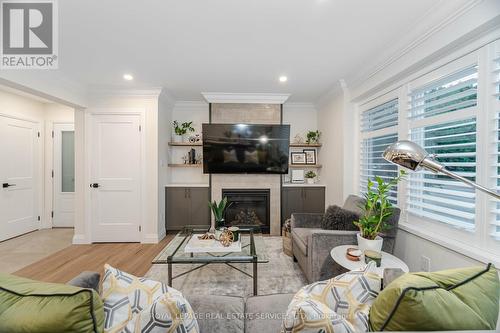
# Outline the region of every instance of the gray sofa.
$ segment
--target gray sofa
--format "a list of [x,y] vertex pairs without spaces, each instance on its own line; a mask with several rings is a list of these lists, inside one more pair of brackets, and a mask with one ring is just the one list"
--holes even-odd
[[[350,195],[346,200],[342,208],[351,214],[344,214],[350,217],[350,221],[343,220],[339,225],[344,227],[347,225],[351,230],[326,230],[322,228],[322,221],[324,214],[300,213],[292,213],[291,220],[292,250],[294,258],[298,263],[310,283],[321,280],[325,280],[345,272],[346,270],[334,262],[330,255],[331,249],[337,246],[344,245],[353,245],[357,244],[356,235],[359,231],[352,231],[352,219],[358,217],[363,213],[361,207],[364,199],[354,195]],[[393,254],[400,212],[400,208],[395,208],[393,215],[387,222],[393,227],[385,233],[384,240],[383,251]]]

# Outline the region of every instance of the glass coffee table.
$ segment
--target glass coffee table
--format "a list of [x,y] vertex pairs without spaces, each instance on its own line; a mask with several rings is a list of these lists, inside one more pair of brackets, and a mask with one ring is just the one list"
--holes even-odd
[[[211,241],[204,241],[199,247],[193,247],[193,243],[200,244],[197,237],[205,233],[207,229],[192,227],[186,227],[180,231],[168,245],[153,259],[152,264],[166,264],[168,267],[168,285],[171,286],[173,280],[210,264],[224,264],[253,279],[253,293],[257,296],[258,265],[262,263],[268,263],[269,261],[266,251],[263,237],[259,229],[244,229],[240,228],[240,240],[231,247],[232,252],[223,252],[227,249],[218,249],[215,251],[204,250],[203,246]],[[173,277],[172,270],[172,264],[199,264],[197,266]],[[243,263],[252,264],[253,268],[253,274],[250,274],[235,266],[236,263]]]

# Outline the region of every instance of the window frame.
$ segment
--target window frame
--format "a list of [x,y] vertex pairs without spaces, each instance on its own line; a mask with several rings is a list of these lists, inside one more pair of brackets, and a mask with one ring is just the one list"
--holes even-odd
[[[378,104],[381,104],[395,98],[399,98],[399,112],[397,128],[398,140],[409,139],[411,129],[419,128],[472,117],[476,117],[476,182],[491,188],[495,188],[496,184],[492,182],[491,157],[492,153],[493,119],[495,112],[500,112],[500,101],[494,98],[492,75],[493,59],[500,57],[500,40],[488,44],[455,60],[449,62],[437,68],[432,68],[436,64],[431,64],[420,76],[404,81],[392,91],[359,106],[359,120],[363,112]],[[402,211],[399,225],[401,229],[460,253],[483,262],[492,262],[500,267],[500,240],[496,240],[489,235],[491,228],[490,222],[495,218],[491,208],[495,201],[486,194],[476,190],[475,228],[472,232],[444,223],[431,220],[411,213],[407,211],[409,188],[407,182],[403,181],[398,184],[398,206]],[[411,92],[473,65],[477,65],[478,74],[477,85],[477,105],[471,108],[420,119],[409,119],[410,99]],[[358,126],[359,148],[366,137],[381,135],[375,132],[367,134],[362,132],[361,122]],[[358,172],[357,187],[359,190],[360,172]]]

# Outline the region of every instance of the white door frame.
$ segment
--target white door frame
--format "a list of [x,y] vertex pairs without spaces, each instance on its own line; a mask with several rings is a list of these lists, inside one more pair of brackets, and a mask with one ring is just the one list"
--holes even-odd
[[89,185],[92,183],[92,157],[93,151],[92,142],[93,138],[92,127],[92,117],[95,115],[139,115],[141,124],[141,171],[141,188],[140,192],[141,200],[141,220],[139,225],[141,226],[140,237],[142,242],[145,234],[143,226],[146,220],[146,215],[144,199],[146,198],[146,142],[145,109],[139,108],[98,108],[86,110],[85,115],[85,190],[85,236],[91,244],[93,241],[92,208],[92,190]]
[[29,122],[35,124],[36,131],[38,132],[38,139],[35,145],[35,159],[34,163],[36,167],[34,177],[37,179],[34,182],[35,202],[34,203],[36,214],[39,218],[36,222],[38,229],[41,229],[45,219],[44,208],[44,204],[43,190],[44,186],[43,168],[44,170],[43,160],[44,154],[43,143],[45,135],[41,127],[40,121],[26,117],[14,116],[14,115],[2,113],[0,111],[0,117],[2,117],[24,121]]
[[[57,218],[56,205],[56,196],[58,192],[56,189],[56,186],[61,185],[61,174],[59,174],[62,170],[58,173],[57,170],[58,168],[55,163],[57,160],[59,163],[59,170],[60,166],[62,154],[62,137],[60,140],[56,140],[58,136],[57,132],[68,131],[74,131],[74,122],[53,122],[52,125],[51,138],[50,142],[52,155],[50,159],[51,168],[46,172],[50,174],[51,188],[51,195],[47,197],[47,201],[51,200],[51,207],[50,216],[51,226],[54,227],[54,219]],[[62,127],[66,127],[60,131],[57,129]],[[62,226],[65,227],[74,227],[74,222],[72,226]],[[76,192],[76,185],[75,190],[74,195]],[[61,227],[60,225],[55,227]]]

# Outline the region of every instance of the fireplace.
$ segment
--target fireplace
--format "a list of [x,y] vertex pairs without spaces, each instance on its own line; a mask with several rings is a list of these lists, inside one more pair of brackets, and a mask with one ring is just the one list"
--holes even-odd
[[270,189],[222,189],[222,197],[227,197],[229,206],[226,210],[225,216],[226,226],[251,227],[259,227],[263,233],[269,233],[270,229]]

